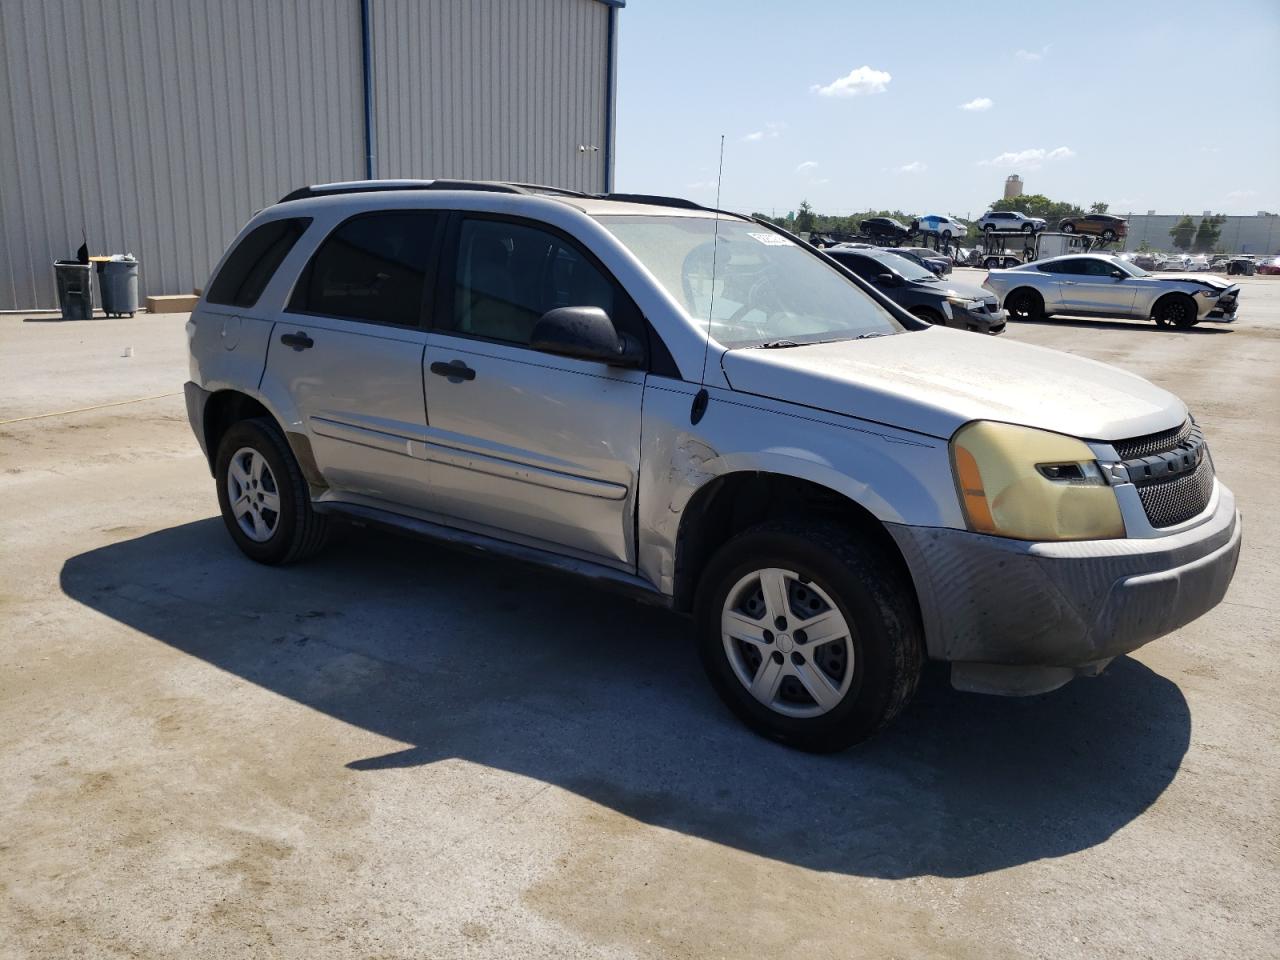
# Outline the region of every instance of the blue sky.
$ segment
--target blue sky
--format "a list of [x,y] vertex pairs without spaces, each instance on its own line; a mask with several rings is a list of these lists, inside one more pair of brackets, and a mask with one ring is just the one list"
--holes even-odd
[[761,0],[631,0],[620,13],[616,189],[713,200],[719,136],[725,134],[724,207],[786,213],[806,198],[821,212],[840,213],[881,207],[976,216],[1001,192],[1006,175],[1020,173],[1028,190],[1085,205],[1103,199],[1117,212],[1280,211],[1280,0],[1006,3],[765,2]]

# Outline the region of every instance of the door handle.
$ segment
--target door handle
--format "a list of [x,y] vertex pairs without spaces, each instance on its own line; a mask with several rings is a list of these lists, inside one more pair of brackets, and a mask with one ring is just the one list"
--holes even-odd
[[452,382],[470,381],[475,379],[476,373],[474,369],[470,368],[461,360],[455,360],[448,362],[432,362],[429,370],[434,374],[446,377]]
[[280,335],[280,342],[293,348],[298,351],[314,346],[314,341],[305,333],[300,331],[296,333],[288,333]]
[[1077,282],[1073,281],[1062,281],[1063,286],[1064,285],[1077,285]]

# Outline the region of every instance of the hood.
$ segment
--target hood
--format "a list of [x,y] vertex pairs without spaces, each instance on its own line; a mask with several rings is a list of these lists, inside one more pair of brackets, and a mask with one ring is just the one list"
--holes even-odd
[[949,278],[935,282],[916,283],[920,288],[940,295],[979,300],[990,300],[997,299],[995,294],[975,284],[961,281],[957,282]]
[[780,349],[735,349],[724,354],[721,367],[734,390],[873,421],[946,439],[967,421],[984,419],[1015,423],[1084,438],[1107,441],[1139,436],[1179,426],[1188,414],[1179,398],[1131,373],[1071,354],[939,326],[917,331],[858,341],[844,341]]
[[1162,273],[1154,276],[1155,279],[1176,281],[1197,284],[1217,290],[1225,290],[1234,285],[1218,277],[1201,273]]

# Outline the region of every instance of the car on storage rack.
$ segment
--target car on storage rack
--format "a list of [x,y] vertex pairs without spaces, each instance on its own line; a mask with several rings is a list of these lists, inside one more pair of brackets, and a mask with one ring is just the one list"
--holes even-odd
[[947,216],[930,214],[920,217],[917,222],[919,232],[938,236],[945,242],[965,237],[968,232],[968,225]]
[[913,235],[912,231],[905,225],[895,219],[887,217],[874,217],[861,221],[859,226],[863,234],[878,243],[897,243],[905,240]]
[[[832,258],[766,222],[671,198],[582,194],[517,184],[373,181],[302,188],[252,217],[223,257],[187,323],[191,374],[185,390],[189,419],[210,466],[225,527],[243,554],[265,565],[314,556],[340,519],[520,558],[692,614],[706,674],[729,708],[760,733],[808,750],[836,750],[875,733],[910,700],[926,656],[951,662],[952,682],[963,689],[1026,694],[1054,688],[1189,622],[1222,599],[1239,555],[1240,523],[1231,492],[1217,480],[1204,438],[1182,401],[1137,376],[1077,357],[926,324]],[[554,625],[590,646],[567,599]],[[487,658],[514,637],[476,637]],[[537,642],[537,623],[518,641]]]
[[1107,214],[1090,214],[1077,217],[1069,217],[1061,220],[1058,227],[1060,232],[1092,235],[1108,241],[1113,241],[1127,236],[1127,219]]
[[1204,320],[1232,322],[1236,319],[1239,287],[1212,275],[1181,275],[1153,274],[1119,257],[1106,255],[1072,255],[1033,262],[1013,269],[990,271],[982,286],[996,293],[1012,319],[1037,320],[1054,314],[1152,320],[1158,325],[1187,329]]
[[1044,219],[1030,217],[1020,212],[1014,211],[988,211],[977,221],[976,225],[982,232],[999,231],[1017,231],[1025,233],[1034,233],[1045,229],[1047,225]]
[[1001,334],[1006,327],[1006,316],[995,295],[972,284],[941,280],[937,275],[897,249],[880,249],[872,247],[864,249],[832,248],[828,255],[908,311],[928,323],[988,334]]

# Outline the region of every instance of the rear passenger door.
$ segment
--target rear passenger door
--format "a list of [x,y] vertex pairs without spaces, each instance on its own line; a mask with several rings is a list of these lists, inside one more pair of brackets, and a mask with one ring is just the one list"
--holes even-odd
[[425,364],[432,509],[465,527],[627,569],[635,565],[634,514],[639,458],[644,370],[612,367],[600,362],[551,355],[529,348],[533,327],[544,312],[560,306],[602,306],[618,327],[647,342],[643,317],[617,281],[574,240],[543,223],[470,213],[456,215],[441,263],[441,305],[427,345]]
[[421,364],[427,338],[425,304],[439,248],[444,214],[421,210],[361,213],[339,224],[320,245],[298,280],[286,310],[273,330],[266,375],[286,385],[308,435],[318,468],[333,491],[422,508],[426,500],[428,463],[424,452],[427,426]]

